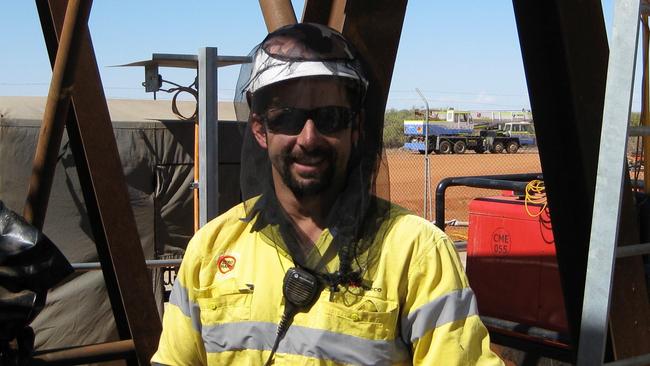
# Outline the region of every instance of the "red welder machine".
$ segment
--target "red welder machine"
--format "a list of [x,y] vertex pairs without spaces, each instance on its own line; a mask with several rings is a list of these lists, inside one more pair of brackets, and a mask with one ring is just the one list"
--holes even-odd
[[554,347],[567,349],[569,344],[568,328],[551,224],[543,193],[543,183],[539,174],[447,178],[439,184],[436,194],[436,223],[444,223],[444,191],[451,186],[464,186],[505,190],[500,196],[476,198],[469,204],[469,222],[466,271],[472,288],[476,295],[481,318],[491,331],[522,338]]

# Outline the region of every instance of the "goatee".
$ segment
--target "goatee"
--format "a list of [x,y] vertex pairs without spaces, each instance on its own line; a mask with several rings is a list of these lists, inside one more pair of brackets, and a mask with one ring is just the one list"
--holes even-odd
[[[282,151],[280,158],[282,166],[279,170],[282,179],[284,183],[293,193],[298,198],[318,195],[327,189],[331,184],[334,176],[334,172],[337,159],[337,155],[334,149],[320,149],[295,154],[290,151]],[[293,163],[298,162],[311,161],[318,161],[325,164],[325,170],[295,177],[291,174],[291,167]],[[300,181],[299,178],[303,178],[310,181]]]

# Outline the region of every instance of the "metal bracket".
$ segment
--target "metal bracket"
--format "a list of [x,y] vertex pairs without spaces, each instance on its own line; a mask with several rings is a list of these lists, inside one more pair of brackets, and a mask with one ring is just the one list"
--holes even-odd
[[154,64],[145,65],[145,79],[142,84],[145,88],[145,92],[157,92],[162,86],[162,77],[159,73],[158,65]]

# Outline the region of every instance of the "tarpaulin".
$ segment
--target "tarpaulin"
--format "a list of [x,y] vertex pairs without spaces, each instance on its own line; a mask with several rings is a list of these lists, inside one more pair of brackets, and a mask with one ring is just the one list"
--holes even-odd
[[[143,251],[147,259],[181,255],[193,231],[193,204],[190,186],[193,179],[194,127],[193,122],[181,121],[172,114],[170,101],[109,100],[108,104],[116,140]],[[45,349],[101,342],[118,339],[111,309],[100,270],[74,274],[48,293],[46,306],[32,324],[36,334],[35,348]],[[13,211],[22,212],[45,103],[45,97],[0,97],[0,199]],[[52,240],[71,263],[97,262],[98,258],[72,153],[68,145],[67,135],[64,134],[43,230]],[[219,103],[219,120],[235,120],[232,104]],[[162,308],[162,284],[159,272],[155,272],[152,287]],[[180,110],[193,111],[194,102],[180,102]]]

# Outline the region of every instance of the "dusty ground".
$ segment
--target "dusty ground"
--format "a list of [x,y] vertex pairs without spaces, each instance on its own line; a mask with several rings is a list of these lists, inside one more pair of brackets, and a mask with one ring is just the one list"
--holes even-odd
[[[536,173],[541,172],[539,157],[536,151],[522,151],[515,154],[481,154],[469,153],[458,155],[429,155],[430,177],[430,189],[432,196],[432,202],[435,206],[435,190],[440,180],[447,177],[481,175],[524,173]],[[423,155],[397,149],[387,150],[390,181],[390,190],[391,200],[423,216],[423,206],[425,159]],[[453,187],[446,190],[446,220],[455,219],[466,222],[468,218],[468,205],[473,198],[500,194],[500,191],[478,189],[465,187]],[[467,231],[463,229],[456,230],[452,228],[449,232],[458,240],[464,239]],[[435,212],[432,208],[431,220]]]

